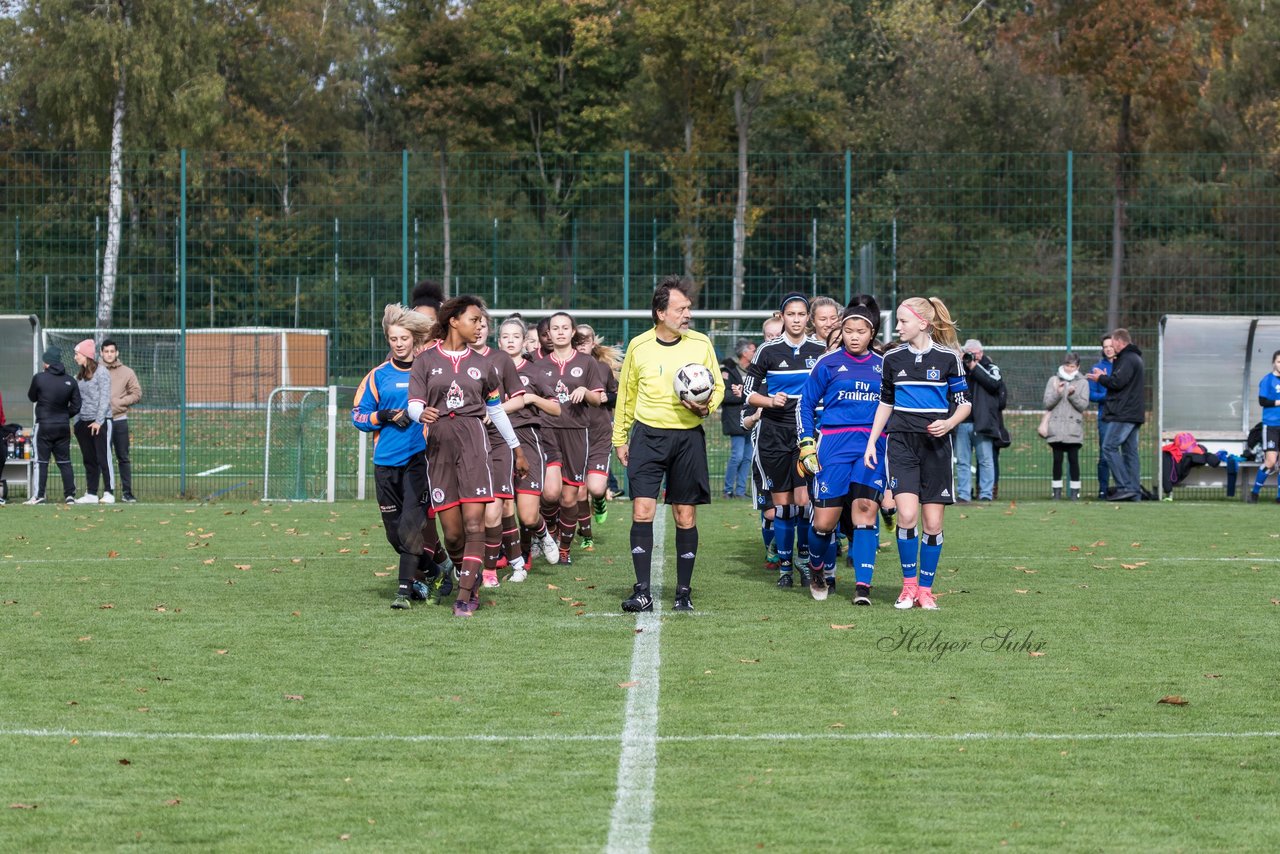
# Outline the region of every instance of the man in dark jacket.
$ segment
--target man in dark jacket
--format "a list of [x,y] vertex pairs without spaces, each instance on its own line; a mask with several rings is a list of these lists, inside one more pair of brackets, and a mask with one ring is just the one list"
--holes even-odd
[[70,455],[71,421],[81,410],[81,398],[77,382],[66,374],[61,359],[61,351],[56,347],[49,347],[42,356],[44,369],[33,377],[28,394],[29,399],[35,403],[36,430],[35,435],[38,480],[36,493],[25,503],[30,504],[44,504],[49,462],[51,454],[59,468],[64,483],[64,503],[74,503],[76,490]]
[[739,338],[735,344],[734,357],[722,360],[721,368],[725,389],[725,395],[721,405],[722,427],[724,434],[730,438],[731,450],[723,481],[723,498],[745,498],[752,457],[750,434],[741,424],[743,397],[744,372],[754,355],[756,347],[755,343],[745,338]]
[[[1103,418],[1105,411],[1106,388],[1096,381],[1089,381],[1090,401],[1097,404],[1098,455],[1097,470],[1097,477],[1099,485],[1098,498],[1103,499],[1107,498],[1110,475],[1109,467],[1101,451],[1105,443],[1106,422]],[[1115,352],[1110,333],[1101,338],[1100,343],[1102,358],[1094,365],[1094,369],[1109,375]]]
[[971,495],[970,456],[977,456],[978,472],[978,500],[989,501],[994,498],[996,483],[995,444],[1005,436],[1002,412],[1005,389],[999,368],[985,355],[982,343],[976,339],[968,339],[963,346],[963,364],[966,369],[972,407],[970,418],[956,429],[955,440],[957,501],[963,503],[969,500]]
[[1141,501],[1138,431],[1145,420],[1145,365],[1139,348],[1133,344],[1128,329],[1119,328],[1110,333],[1115,353],[1110,375],[1095,367],[1086,378],[1098,383],[1107,390],[1103,418],[1106,428],[1102,452],[1107,461],[1112,479],[1116,482],[1117,491],[1109,496],[1112,501]]

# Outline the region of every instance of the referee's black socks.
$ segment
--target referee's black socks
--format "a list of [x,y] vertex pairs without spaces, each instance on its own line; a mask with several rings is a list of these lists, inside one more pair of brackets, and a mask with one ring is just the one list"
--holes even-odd
[[687,588],[691,586],[691,579],[696,557],[698,545],[698,529],[694,527],[686,529],[677,527],[675,537],[677,556],[676,566],[677,570],[677,588]]
[[652,522],[643,522],[633,521],[630,534],[631,551],[636,582],[648,588],[651,577],[651,564],[654,539]]

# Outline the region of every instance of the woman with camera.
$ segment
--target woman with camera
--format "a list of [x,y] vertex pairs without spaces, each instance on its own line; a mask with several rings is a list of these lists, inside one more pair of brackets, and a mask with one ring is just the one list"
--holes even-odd
[[1063,457],[1067,459],[1069,478],[1069,500],[1079,500],[1081,488],[1079,454],[1084,435],[1084,412],[1090,404],[1088,382],[1080,372],[1080,359],[1075,353],[1067,353],[1057,371],[1048,381],[1044,391],[1043,404],[1047,412],[1040,431],[1053,451],[1052,487],[1052,500],[1061,500],[1063,496]]

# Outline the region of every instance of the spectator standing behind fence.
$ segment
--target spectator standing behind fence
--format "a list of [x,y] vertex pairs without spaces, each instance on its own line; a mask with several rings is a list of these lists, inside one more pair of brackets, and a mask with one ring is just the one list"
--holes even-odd
[[111,339],[105,339],[101,347],[102,363],[107,369],[111,387],[111,419],[110,442],[118,467],[119,485],[122,501],[135,504],[136,500],[132,492],[132,471],[130,455],[130,438],[128,422],[128,410],[142,399],[142,391],[135,372],[120,361],[117,343]]
[[74,503],[76,489],[70,455],[71,420],[81,411],[82,402],[77,382],[66,374],[59,347],[49,347],[42,356],[43,370],[33,377],[27,396],[35,405],[36,430],[37,492],[25,503],[33,505],[45,503],[49,460],[53,459],[58,466],[63,480],[64,503]]
[[1075,353],[1067,353],[1055,375],[1049,378],[1044,391],[1043,404],[1048,413],[1048,425],[1046,439],[1053,453],[1051,490],[1053,501],[1063,498],[1063,458],[1066,457],[1069,477],[1069,498],[1074,501],[1080,498],[1081,480],[1079,452],[1084,436],[1084,412],[1089,406],[1089,385],[1079,370],[1080,360]]
[[[81,450],[86,472],[86,494],[76,501],[83,504],[115,503],[110,448],[112,423],[111,416],[111,381],[107,371],[100,370],[93,339],[85,339],[75,346],[74,359],[80,368],[76,377],[79,387],[82,405],[73,430]],[[103,491],[100,500],[98,490],[100,476],[102,481]]]
[[977,456],[978,478],[978,501],[989,501],[994,498],[996,481],[994,444],[1004,436],[1001,402],[1005,395],[1004,384],[999,368],[985,355],[982,343],[976,339],[968,339],[963,346],[963,361],[972,407],[970,417],[956,428],[956,500],[962,503],[969,501],[972,494],[971,458]]
[[[1098,498],[1103,499],[1107,498],[1110,475],[1109,468],[1102,451],[1105,439],[1106,423],[1103,419],[1107,390],[1099,381],[1089,379],[1090,401],[1097,404],[1098,458],[1097,464]],[[1110,373],[1115,352],[1110,334],[1102,336],[1100,343],[1103,357],[1093,366],[1093,370],[1106,374]]]
[[1145,419],[1145,364],[1140,350],[1133,342],[1127,329],[1117,328],[1110,334],[1116,355],[1109,375],[1095,367],[1086,378],[1099,383],[1107,390],[1105,411],[1103,417],[1106,424],[1103,452],[1112,477],[1117,485],[1116,491],[1108,496],[1111,501],[1140,501],[1142,497],[1138,445],[1138,432]]
[[721,372],[725,390],[721,410],[722,430],[730,440],[731,448],[723,482],[723,498],[745,498],[753,453],[749,430],[742,423],[744,372],[754,356],[756,344],[745,338],[739,338],[734,347],[734,358],[726,358],[721,363]]
[[[1250,494],[1246,498],[1248,503],[1256,503],[1262,488],[1270,475],[1276,472],[1278,455],[1280,448],[1280,349],[1273,353],[1272,370],[1260,380],[1258,401],[1262,411],[1262,445],[1264,457]],[[1276,500],[1280,504],[1280,484],[1278,484]]]

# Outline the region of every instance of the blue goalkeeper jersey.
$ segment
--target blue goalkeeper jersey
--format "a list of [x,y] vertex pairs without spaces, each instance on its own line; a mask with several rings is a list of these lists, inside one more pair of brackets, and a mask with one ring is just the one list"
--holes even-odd
[[1280,426],[1280,376],[1269,372],[1261,380],[1259,386],[1259,396],[1260,402],[1264,400],[1271,401],[1270,405],[1262,409],[1262,424],[1269,426]]
[[380,410],[407,409],[409,396],[410,367],[402,367],[389,360],[370,371],[361,382],[357,390],[351,414],[352,423],[358,430],[374,433],[374,464],[382,466],[402,466],[407,464],[414,455],[425,452],[426,442],[423,424],[411,423],[406,427],[380,423],[376,414]]
[[880,400],[883,358],[877,353],[869,352],[860,356],[852,356],[842,348],[819,358],[806,381],[798,408],[799,418],[799,438],[814,437],[818,422],[817,408],[821,405],[821,426],[824,433],[855,427],[871,428]]

